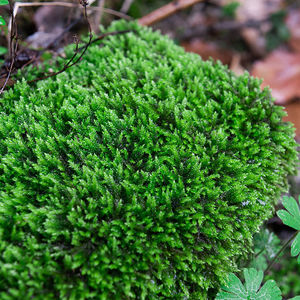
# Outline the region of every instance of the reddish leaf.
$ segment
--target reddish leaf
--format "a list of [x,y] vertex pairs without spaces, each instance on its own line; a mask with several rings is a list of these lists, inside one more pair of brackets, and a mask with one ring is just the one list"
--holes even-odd
[[276,103],[281,104],[286,103],[296,97],[300,97],[300,53],[293,53],[282,50],[275,50],[268,56],[262,61],[256,62],[252,70],[252,75],[264,79],[262,86],[270,86],[272,89],[272,96],[276,99]]
[[185,48],[185,50],[189,52],[193,52],[198,54],[203,58],[201,59],[206,60],[211,57],[215,60],[219,60],[225,64],[230,64],[231,60],[232,60],[233,54],[230,50],[228,50],[218,47],[215,43],[209,42],[204,41],[199,39],[193,39],[192,41],[188,42],[184,42],[180,45]]
[[300,101],[296,101],[285,105],[285,109],[288,115],[285,118],[284,116],[284,121],[289,121],[293,123],[296,128],[296,138],[300,143]]

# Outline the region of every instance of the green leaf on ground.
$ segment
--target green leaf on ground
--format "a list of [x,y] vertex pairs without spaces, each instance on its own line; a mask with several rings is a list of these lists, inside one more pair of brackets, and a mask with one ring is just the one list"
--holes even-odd
[[233,2],[232,2],[223,6],[222,11],[223,15],[227,17],[232,18],[232,19],[235,18],[237,9],[240,5],[240,3],[236,1],[235,1]]
[[8,0],[0,0],[0,5],[5,5],[9,4]]
[[7,48],[5,47],[0,46],[0,56],[6,54],[7,52]]
[[242,283],[238,277],[232,273],[230,273],[227,285],[222,287],[220,292],[217,295],[216,300],[246,300],[250,299],[255,300],[280,300],[282,299],[280,290],[277,286],[274,280],[268,280],[261,288],[261,284],[263,279],[263,272],[252,268],[248,269],[244,269],[245,287]]
[[[284,197],[282,202],[284,207],[287,209],[285,210],[279,210],[277,213],[278,217],[281,219],[284,224],[298,231],[300,231],[300,210],[299,205],[296,200],[292,197],[286,197],[288,196]],[[300,252],[300,232],[298,232],[291,246],[291,255],[293,256],[297,256]],[[300,265],[300,256],[298,256],[298,262]],[[300,197],[299,195],[299,200],[297,201],[300,201]]]
[[5,25],[6,23],[2,16],[0,16],[0,25]]

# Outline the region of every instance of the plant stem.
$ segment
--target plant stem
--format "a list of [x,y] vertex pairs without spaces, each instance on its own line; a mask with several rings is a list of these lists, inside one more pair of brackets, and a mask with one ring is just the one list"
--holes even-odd
[[10,63],[9,68],[7,71],[7,75],[4,83],[0,91],[0,95],[2,94],[7,84],[14,66],[15,59],[17,52],[18,45],[17,38],[17,27],[15,21],[15,19],[13,13],[14,2],[13,0],[9,0],[10,13],[11,17],[10,22],[10,26],[9,33],[10,31],[9,38],[9,53]]
[[258,253],[255,254],[255,258],[257,258],[261,253],[265,251],[265,248],[261,249]]
[[264,275],[266,275],[274,263],[278,258],[280,255],[286,248],[290,243],[296,236],[300,231],[299,230],[297,231],[288,239],[277,253],[273,259],[272,259],[264,273]]

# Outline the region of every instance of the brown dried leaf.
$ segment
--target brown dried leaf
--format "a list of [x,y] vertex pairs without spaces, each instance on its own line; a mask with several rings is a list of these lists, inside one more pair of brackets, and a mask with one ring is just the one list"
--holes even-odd
[[230,65],[230,69],[236,74],[238,75],[242,75],[245,71],[244,67],[241,64],[241,55],[239,53],[235,53],[237,54],[234,54]]
[[[7,82],[6,87],[13,86],[15,83],[15,81],[10,78],[9,78]],[[0,77],[0,88],[2,88],[6,81],[6,77],[2,77],[1,79]]]
[[211,42],[207,42],[200,39],[194,39],[191,41],[182,43],[181,46],[183,46],[187,52],[193,52],[199,54],[203,60],[207,60],[211,57],[215,60],[219,60],[225,64],[230,64],[232,60],[233,54],[234,53],[229,50],[228,50],[218,47],[215,43]]
[[296,139],[299,140],[300,140],[300,101],[296,101],[285,105],[285,111],[286,111],[288,115],[285,117],[284,116],[284,121],[289,121],[293,123],[296,129]]
[[252,70],[252,75],[264,79],[262,87],[269,86],[271,87],[273,96],[276,100],[276,104],[277,103],[281,104],[286,103],[296,97],[300,97],[300,53],[293,53],[282,50],[275,50],[263,60],[255,63]]
[[288,15],[286,22],[287,27],[289,28],[290,34],[289,44],[293,49],[295,51],[300,52],[300,10],[292,10]]
[[64,28],[67,22],[68,17],[70,12],[70,8],[66,7],[58,6],[41,6],[36,12],[34,16],[34,21],[39,32],[40,31],[50,33],[57,30],[57,28]]
[[28,37],[26,41],[29,42],[31,47],[36,49],[41,48],[47,48],[56,40],[61,36],[67,26],[68,22],[68,17],[71,21],[72,17],[70,8],[66,7],[56,6],[41,6],[36,12],[34,16],[34,21],[37,28],[36,32]]

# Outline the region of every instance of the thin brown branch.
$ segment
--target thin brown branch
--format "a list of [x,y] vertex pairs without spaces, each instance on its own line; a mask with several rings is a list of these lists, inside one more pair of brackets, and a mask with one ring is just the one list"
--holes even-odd
[[11,18],[10,22],[9,39],[9,53],[10,63],[5,81],[0,91],[0,95],[2,94],[8,82],[12,72],[14,65],[16,55],[18,46],[17,37],[17,27],[15,22],[15,18],[13,14],[13,10],[14,6],[13,0],[9,0],[9,7]]
[[264,275],[266,275],[269,271],[273,265],[275,261],[279,258],[280,254],[288,247],[292,240],[296,237],[299,232],[300,234],[300,230],[296,231],[295,231],[293,235],[285,242],[281,248],[277,253],[274,258],[270,261],[267,268],[264,272]]
[[84,1],[83,3],[84,11],[84,15],[85,19],[87,22],[89,30],[89,40],[85,46],[84,46],[83,50],[80,55],[76,58],[77,54],[79,53],[78,42],[77,40],[76,43],[76,48],[73,55],[68,61],[68,62],[64,64],[63,68],[56,72],[49,73],[48,75],[29,81],[27,82],[30,83],[31,83],[46,79],[57,75],[64,72],[64,71],[78,63],[81,59],[92,42],[93,35],[92,33],[91,26],[87,17],[87,7]]
[[8,82],[12,72],[14,65],[16,55],[18,44],[16,41],[15,45],[15,49],[13,49],[12,54],[13,52],[13,57],[11,59],[10,65],[8,70],[6,78],[2,87],[0,91],[0,95],[2,94]]
[[[116,31],[105,33],[92,40],[90,44],[92,44],[108,36],[111,36],[123,34],[130,32],[132,32],[132,30],[125,30],[121,31]],[[79,47],[78,51],[81,51],[86,47],[84,46],[80,48]]]
[[[14,6],[14,15],[15,17],[17,13],[19,8],[22,7],[44,6],[53,6],[74,7],[79,7],[79,5],[74,3],[64,2],[27,2],[29,3],[16,2]],[[131,20],[133,19],[129,16],[125,14],[111,9],[105,8],[93,7],[89,6],[88,5],[87,10],[96,11],[101,11],[104,13],[110,14],[127,20]]]
[[15,17],[13,14],[14,5],[13,0],[9,0],[9,7],[11,18],[9,29],[9,57],[12,61],[14,55],[13,51],[14,47],[13,46],[14,40],[16,37],[16,30]]
[[[96,38],[92,40],[91,38],[94,36],[90,35],[90,38],[87,44],[80,48],[78,48],[78,40],[76,43],[76,48],[73,55],[68,61],[69,62],[65,63],[62,69],[56,72],[51,73],[43,77],[32,80],[27,83],[31,83],[46,79],[57,75],[63,72],[69,68],[73,66],[79,62],[83,56],[90,45],[108,36],[111,36],[120,34],[124,34],[129,32],[132,30],[123,30],[125,31],[120,31],[110,32],[103,34]],[[78,58],[76,58],[77,55],[77,54],[82,51],[82,52]]]
[[200,2],[202,2],[205,0],[175,0],[164,6],[163,6],[147,15],[139,19],[138,21],[140,25],[148,26],[158,22],[159,21],[177,12],[193,5]]

